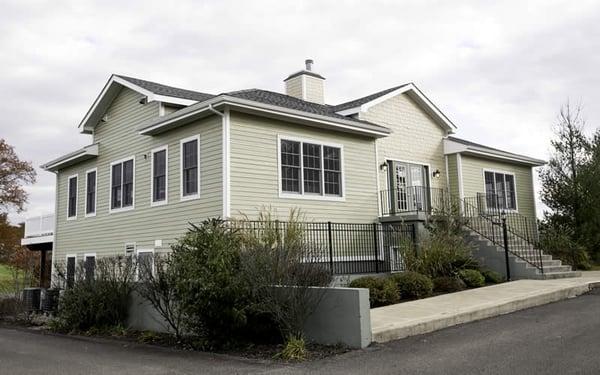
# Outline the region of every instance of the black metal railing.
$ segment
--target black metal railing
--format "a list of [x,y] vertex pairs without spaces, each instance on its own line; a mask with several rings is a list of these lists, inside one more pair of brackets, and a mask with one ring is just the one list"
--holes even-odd
[[489,207],[489,198],[482,194],[477,196],[465,198],[461,200],[461,211],[464,218],[466,227],[478,233],[482,236],[516,257],[537,268],[543,274],[544,270],[543,263],[544,255],[537,243],[537,226],[528,218],[515,212],[510,213],[497,207]]
[[249,221],[245,220],[229,222],[238,230],[247,231],[257,238],[262,238],[268,241],[275,239],[281,243],[292,238],[296,241],[299,237],[312,257],[311,262],[319,262],[330,269],[332,273],[337,275],[346,274],[378,273],[402,270],[402,260],[399,252],[403,246],[414,246],[416,239],[416,228],[414,224],[354,223],[312,222],[292,223],[280,221]]
[[390,216],[411,213],[416,213],[423,212],[428,213],[446,207],[451,201],[451,197],[447,190],[439,188],[434,188],[426,186],[408,186],[399,188],[380,191],[380,199],[382,212],[382,216]]

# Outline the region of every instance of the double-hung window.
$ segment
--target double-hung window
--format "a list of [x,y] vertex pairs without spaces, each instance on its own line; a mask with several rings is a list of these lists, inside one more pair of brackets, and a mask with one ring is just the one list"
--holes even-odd
[[85,216],[94,216],[96,212],[96,200],[97,178],[97,170],[95,169],[86,172],[86,207]]
[[199,136],[195,136],[181,140],[180,145],[181,169],[181,199],[191,199],[199,197],[200,178],[199,167],[200,161],[199,157],[200,153],[199,146]]
[[67,219],[71,220],[76,218],[77,214],[77,199],[78,177],[79,176],[75,175],[68,178],[68,191],[67,214]]
[[85,254],[84,257],[84,264],[85,280],[87,281],[91,281],[93,280],[95,276],[96,262],[96,257],[95,253],[90,253],[92,254]]
[[167,165],[168,159],[168,150],[167,145],[163,147],[159,148],[152,151],[152,164],[151,199],[152,205],[167,204],[168,178],[168,169]]
[[111,163],[111,193],[110,195],[111,199],[110,206],[111,210],[118,210],[128,208],[132,208],[134,204],[134,158],[130,158],[122,161]]
[[317,142],[286,139],[280,139],[280,173],[281,195],[298,195],[308,197],[343,197],[342,152],[341,146],[326,145]]
[[517,210],[515,183],[515,178],[513,174],[490,171],[484,171],[486,199],[486,201],[488,208],[498,209]]
[[71,288],[74,286],[76,269],[76,255],[67,255],[66,258],[66,286],[67,288]]

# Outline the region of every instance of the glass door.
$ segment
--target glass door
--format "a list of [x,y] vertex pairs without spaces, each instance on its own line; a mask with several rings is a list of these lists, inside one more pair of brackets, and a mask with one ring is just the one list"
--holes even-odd
[[402,162],[389,161],[388,164],[390,187],[390,203],[393,213],[422,211],[426,209],[428,200],[428,190],[427,167],[422,165]]

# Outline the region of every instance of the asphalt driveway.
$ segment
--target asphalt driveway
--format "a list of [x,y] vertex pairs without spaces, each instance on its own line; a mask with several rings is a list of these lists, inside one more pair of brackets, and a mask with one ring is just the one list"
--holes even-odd
[[0,374],[58,374],[62,375],[81,374],[249,374],[261,373],[278,374],[464,374],[600,374],[600,289],[589,294],[572,299],[477,322],[454,327],[428,334],[391,342],[319,361],[293,365],[246,360],[225,356],[177,351],[162,348],[109,341],[92,341],[73,338],[43,335],[0,327]]

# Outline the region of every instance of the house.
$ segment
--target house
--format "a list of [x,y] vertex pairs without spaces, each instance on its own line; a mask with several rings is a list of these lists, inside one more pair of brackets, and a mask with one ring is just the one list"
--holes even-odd
[[535,223],[536,212],[533,183],[533,168],[545,164],[541,160],[492,148],[454,137],[457,127],[415,84],[407,83],[337,105],[325,104],[325,78],[312,69],[312,60],[307,60],[305,68],[285,78],[285,94],[258,89],[251,89],[215,94],[186,90],[126,76],[112,75],[79,125],[79,132],[93,136],[90,145],[46,163],[43,168],[56,174],[56,227],[54,233],[53,261],[64,260],[72,268],[76,261],[111,255],[167,251],[172,242],[185,231],[189,223],[212,217],[230,218],[244,214],[255,218],[261,206],[269,205],[281,212],[297,207],[303,211],[309,220],[318,222],[371,223],[423,222],[440,201],[455,200],[473,219],[469,228],[482,242],[483,251],[503,253],[497,246],[486,250],[485,245],[501,245],[494,232],[494,214],[511,214],[511,238],[525,243],[511,250],[511,258],[536,275],[543,271],[544,264],[553,266],[552,274],[569,270],[536,249],[522,223]]

